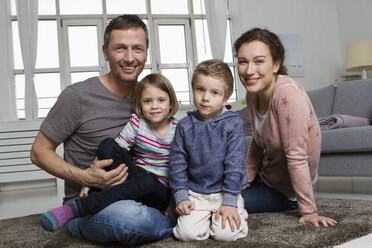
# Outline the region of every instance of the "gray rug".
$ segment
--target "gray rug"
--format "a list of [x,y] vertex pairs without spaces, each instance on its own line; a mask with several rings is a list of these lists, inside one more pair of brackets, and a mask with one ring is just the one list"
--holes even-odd
[[[250,214],[248,219],[249,227],[249,233],[246,238],[237,240],[236,242],[219,242],[209,239],[205,241],[193,242],[186,243],[178,241],[174,238],[170,238],[156,242],[139,246],[137,247],[170,247],[174,248],[183,247],[240,247],[278,247],[282,248],[291,247],[332,247],[353,239],[372,233],[372,201],[318,198],[316,198],[317,204],[320,214],[336,219],[339,222],[337,226],[325,228],[317,228],[311,225],[302,225],[298,224],[298,220],[299,216],[297,211],[293,211],[274,213]],[[66,226],[56,232],[51,233],[43,230],[39,224],[40,214],[4,220],[0,220],[0,247],[20,247],[24,248],[37,247],[80,247],[84,248],[99,247],[122,247],[125,246],[118,243],[109,243],[101,244],[72,238]]]

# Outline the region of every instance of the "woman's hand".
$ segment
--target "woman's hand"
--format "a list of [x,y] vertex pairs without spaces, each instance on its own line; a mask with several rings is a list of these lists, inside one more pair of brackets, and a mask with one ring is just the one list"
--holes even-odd
[[299,223],[302,224],[310,223],[319,228],[320,224],[324,226],[324,227],[333,226],[337,224],[337,221],[334,220],[330,218],[323,216],[319,216],[318,213],[315,213],[311,214],[305,214],[299,219]]
[[243,185],[242,190],[243,190],[247,189],[250,185],[248,182],[247,184]]

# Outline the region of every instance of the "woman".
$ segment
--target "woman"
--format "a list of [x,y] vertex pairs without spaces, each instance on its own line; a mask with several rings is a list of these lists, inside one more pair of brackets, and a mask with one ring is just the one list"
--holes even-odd
[[247,91],[247,103],[253,127],[253,138],[247,155],[246,168],[248,183],[242,193],[245,201],[245,206],[248,212],[284,211],[299,208],[301,215],[299,223],[311,223],[318,227],[320,223],[324,226],[334,225],[338,223],[333,219],[318,215],[312,188],[318,177],[317,170],[320,155],[321,143],[320,129],[317,118],[310,100],[301,86],[287,75],[286,69],[283,63],[285,55],[285,50],[279,38],[273,33],[264,29],[254,28],[244,33],[235,41],[234,49],[238,59],[238,71],[240,79]]

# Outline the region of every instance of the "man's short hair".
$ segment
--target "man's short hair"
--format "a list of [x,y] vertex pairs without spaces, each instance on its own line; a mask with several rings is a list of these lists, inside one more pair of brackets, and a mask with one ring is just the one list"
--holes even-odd
[[116,17],[110,21],[106,28],[104,36],[104,46],[107,50],[110,39],[110,37],[112,30],[117,29],[142,28],[144,30],[146,37],[146,43],[147,49],[149,46],[149,41],[148,30],[146,25],[139,17],[139,16],[132,14],[125,14]]

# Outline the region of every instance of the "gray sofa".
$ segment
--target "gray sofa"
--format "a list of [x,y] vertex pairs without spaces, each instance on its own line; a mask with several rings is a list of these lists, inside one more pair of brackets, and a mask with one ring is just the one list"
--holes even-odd
[[[366,126],[334,129],[321,131],[322,141],[321,154],[319,166],[319,176],[345,176],[349,177],[368,176],[372,176],[372,125]],[[318,118],[325,117],[335,114],[340,114],[368,118],[372,118],[372,80],[366,80],[345,81],[336,85],[331,85],[315,90],[307,92],[311,100]]]
[[[318,172],[320,176],[327,176],[360,177],[372,176],[372,125],[365,126],[325,130],[321,131],[322,139],[321,155]],[[348,81],[342,82],[336,85],[331,85],[315,90],[306,92],[311,100],[318,118],[327,117],[336,114],[348,115],[357,117],[372,118],[372,80],[358,80],[354,81]],[[244,122],[247,145],[247,150],[252,136],[246,136],[251,134],[251,126],[248,112],[245,107],[239,112]]]

